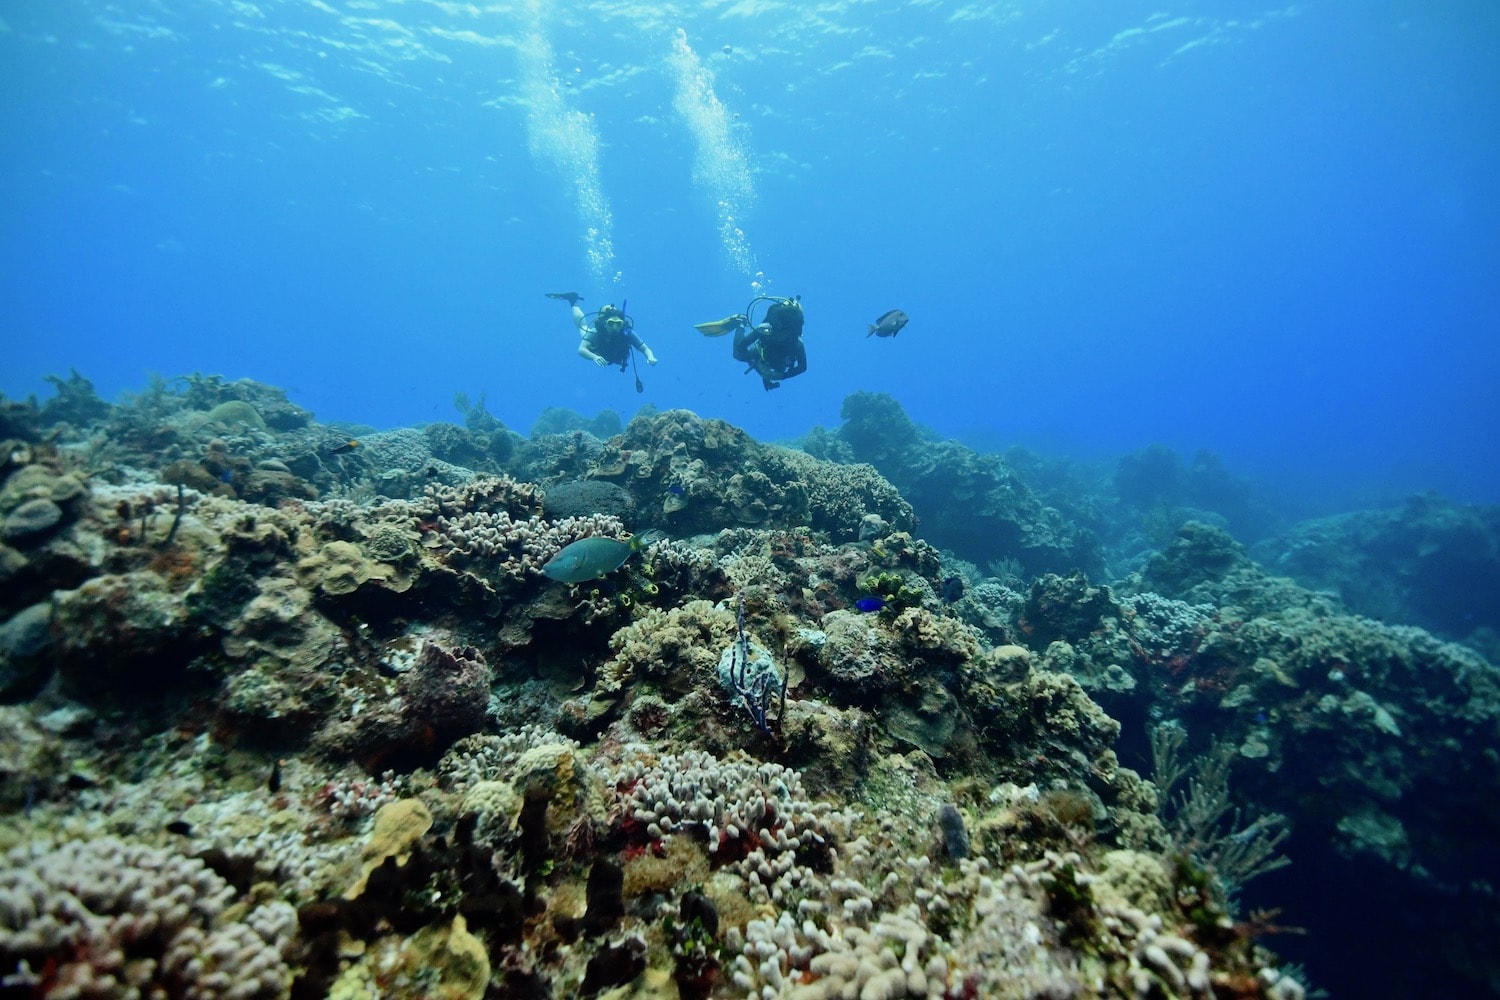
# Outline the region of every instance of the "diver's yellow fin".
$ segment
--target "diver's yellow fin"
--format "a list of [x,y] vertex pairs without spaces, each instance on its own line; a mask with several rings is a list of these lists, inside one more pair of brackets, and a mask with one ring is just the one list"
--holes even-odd
[[739,315],[735,314],[720,320],[695,324],[695,328],[706,336],[711,337],[718,337],[737,329],[743,321]]

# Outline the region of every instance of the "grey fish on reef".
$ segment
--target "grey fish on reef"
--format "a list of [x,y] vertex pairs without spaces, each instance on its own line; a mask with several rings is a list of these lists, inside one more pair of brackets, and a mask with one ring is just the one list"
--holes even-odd
[[881,337],[895,337],[907,323],[910,318],[901,309],[894,309],[888,311],[878,318],[875,323],[868,327],[867,337],[873,335]]
[[937,819],[939,828],[942,834],[945,851],[950,861],[955,864],[969,856],[970,841],[962,815],[953,803],[945,803],[940,808]]
[[642,550],[660,535],[656,533],[645,533],[624,541],[598,536],[581,539],[566,546],[542,567],[542,572],[552,579],[563,583],[576,584],[600,578],[619,568],[634,554]]

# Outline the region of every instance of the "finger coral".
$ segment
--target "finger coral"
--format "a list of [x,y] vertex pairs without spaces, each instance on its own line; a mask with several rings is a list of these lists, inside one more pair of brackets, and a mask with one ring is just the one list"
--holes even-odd
[[266,903],[235,919],[228,914],[235,891],[199,860],[111,837],[57,844],[34,844],[10,850],[0,879],[0,960],[8,971],[6,985],[29,986],[36,996],[74,996],[128,1000],[151,996],[178,996],[217,1000],[270,1000],[288,996],[291,978],[285,959],[295,928],[295,914],[285,902]]

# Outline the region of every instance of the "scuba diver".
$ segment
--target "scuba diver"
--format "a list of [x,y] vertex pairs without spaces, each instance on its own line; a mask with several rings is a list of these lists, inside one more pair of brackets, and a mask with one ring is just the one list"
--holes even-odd
[[[808,369],[805,346],[801,338],[804,318],[799,295],[789,299],[775,296],[758,296],[750,302],[744,313],[731,316],[721,320],[695,325],[696,329],[708,336],[719,336],[734,331],[733,355],[735,359],[747,364],[746,372],[755,371],[761,376],[764,389],[768,391],[779,387],[782,381],[804,373]],[[770,302],[760,324],[752,324],[751,316],[755,307],[762,302]]]
[[[634,331],[633,319],[625,313],[623,304],[619,308],[609,303],[593,314],[585,314],[578,305],[582,297],[573,292],[558,293],[546,293],[548,298],[564,300],[570,304],[574,324],[580,335],[578,354],[601,367],[617,365],[622,372],[634,361],[632,349],[640,350],[649,365],[655,366],[659,360]],[[644,391],[638,374],[636,380],[636,391]]]

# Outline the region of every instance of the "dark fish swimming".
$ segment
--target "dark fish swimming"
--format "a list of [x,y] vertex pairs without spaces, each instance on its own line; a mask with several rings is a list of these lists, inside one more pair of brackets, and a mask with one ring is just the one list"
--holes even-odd
[[950,861],[955,864],[969,856],[970,840],[964,824],[963,816],[953,803],[945,803],[940,809],[938,815],[938,824],[943,836],[944,847]]
[[883,598],[876,596],[867,596],[859,599],[855,602],[855,606],[860,612],[869,613],[879,611],[886,607],[888,602]]
[[351,439],[330,448],[328,454],[337,456],[351,453],[359,447],[359,441]]
[[875,323],[868,327],[867,337],[872,335],[880,337],[895,337],[907,323],[909,318],[901,309],[894,309],[888,311],[878,318]]
[[966,590],[965,581],[961,576],[953,575],[943,579],[941,591],[943,599],[946,603],[952,603],[962,598]]
[[642,550],[659,536],[649,532],[624,541],[598,536],[588,537],[574,542],[565,547],[542,567],[542,572],[552,579],[563,583],[576,584],[603,577],[622,566],[632,555]]

